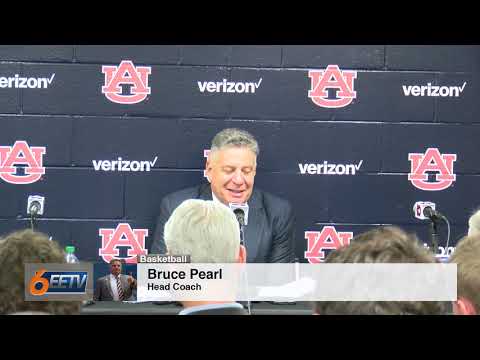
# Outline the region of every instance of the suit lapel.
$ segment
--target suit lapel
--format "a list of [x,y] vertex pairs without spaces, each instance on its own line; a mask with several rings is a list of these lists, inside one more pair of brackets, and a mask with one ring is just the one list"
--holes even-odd
[[264,224],[263,217],[263,205],[258,192],[254,190],[250,199],[248,202],[249,208],[248,221],[248,225],[245,226],[245,243],[247,251],[247,256],[248,262],[253,262],[257,255],[260,243],[263,237],[262,235],[264,232],[263,228]]
[[124,292],[125,294],[129,286],[128,281],[128,276],[126,275],[121,275],[120,280],[121,280],[121,284]]
[[111,274],[107,275],[106,280],[107,290],[108,290],[110,295],[113,301],[114,297],[113,292],[111,286],[111,280],[110,275]]

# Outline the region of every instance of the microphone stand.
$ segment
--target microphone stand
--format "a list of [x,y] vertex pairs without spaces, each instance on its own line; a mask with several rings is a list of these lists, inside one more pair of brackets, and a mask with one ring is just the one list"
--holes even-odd
[[31,230],[34,231],[35,231],[36,223],[36,215],[35,217],[32,213],[30,216],[30,220]]
[[244,229],[245,225],[241,224],[239,225],[240,229],[240,244],[246,247],[245,242],[245,236]]
[[[442,214],[428,206],[423,209],[423,214],[430,219],[431,223],[430,224],[430,231],[431,241],[433,248],[433,252],[435,257],[437,256],[439,243],[439,236],[437,227],[438,225],[438,221],[442,220],[446,222],[449,228],[450,228],[448,222],[447,218]],[[450,230],[448,235],[447,244],[449,239],[450,234]]]
[[436,220],[432,218],[431,221],[430,227],[431,231],[431,240],[433,247],[433,249],[435,256],[437,255],[438,251],[439,236],[437,226],[438,225]]
[[38,209],[37,205],[33,204],[30,208],[29,210],[30,220],[31,230],[34,231],[37,224],[37,215]]
[[[245,232],[244,230],[245,226],[243,223],[243,221],[239,221],[240,235],[240,244],[247,248],[245,238]],[[251,303],[249,299],[247,299],[247,306],[248,314],[251,315]],[[247,293],[247,297],[248,295],[248,276],[246,271],[245,274],[245,278]]]

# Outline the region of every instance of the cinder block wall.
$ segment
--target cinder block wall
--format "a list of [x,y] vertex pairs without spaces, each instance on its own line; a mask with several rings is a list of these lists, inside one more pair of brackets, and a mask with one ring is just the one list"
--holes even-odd
[[[204,152],[214,134],[222,128],[233,126],[249,130],[258,138],[261,148],[256,186],[291,200],[297,215],[296,250],[298,258],[303,261],[308,242],[305,233],[333,226],[337,232],[361,232],[376,224],[396,224],[416,233],[428,244],[428,225],[413,217],[412,206],[418,200],[433,201],[452,223],[451,246],[467,232],[467,218],[480,204],[478,141],[480,137],[480,46],[107,46],[94,46],[0,46],[0,233],[29,227],[26,211],[28,195],[35,194],[46,196],[45,212],[37,227],[65,245],[74,244],[81,259],[102,261],[98,249],[103,247],[99,229],[116,229],[119,224],[128,223],[132,229],[148,229],[144,247],[150,246],[161,198],[168,193],[203,181]],[[325,70],[328,65],[337,65],[341,71],[357,71],[351,87],[356,94],[349,104],[340,108],[318,106],[308,95],[313,86],[308,70]],[[448,170],[447,154],[457,155],[450,173],[443,171],[445,177],[456,176],[444,190],[421,190],[407,178],[413,167],[408,154],[424,154],[428,148],[437,149]],[[123,60],[131,60],[140,79],[144,66],[143,85],[150,90],[139,102],[132,104],[113,102],[101,88],[106,86],[109,70],[102,71],[102,66],[118,67]],[[36,164],[46,172],[30,184],[18,184],[29,170],[21,169]],[[142,85],[119,84],[118,95],[142,94]],[[425,183],[442,181],[439,172],[427,166]],[[130,171],[118,171],[118,166],[101,160],[117,161],[130,161]],[[325,89],[327,101],[340,94],[334,89]],[[446,242],[447,228],[440,226],[441,246]],[[45,147],[45,154],[35,158],[33,148]],[[119,257],[127,257],[128,246],[119,246]],[[32,153],[19,151],[24,140]],[[325,169],[335,169],[336,174],[322,174]]]

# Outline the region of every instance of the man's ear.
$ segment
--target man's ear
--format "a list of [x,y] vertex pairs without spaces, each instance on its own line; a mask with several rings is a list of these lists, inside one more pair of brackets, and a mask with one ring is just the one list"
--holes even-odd
[[246,248],[242,245],[240,245],[238,258],[237,261],[237,262],[242,263],[246,263],[247,256],[246,252]]
[[209,183],[211,183],[210,177],[209,175],[209,171],[210,165],[209,158],[207,158],[205,166],[205,175]]
[[460,297],[456,300],[458,301],[453,302],[453,310],[454,314],[459,315],[476,315],[476,311],[474,306],[471,301],[465,298],[461,297]]

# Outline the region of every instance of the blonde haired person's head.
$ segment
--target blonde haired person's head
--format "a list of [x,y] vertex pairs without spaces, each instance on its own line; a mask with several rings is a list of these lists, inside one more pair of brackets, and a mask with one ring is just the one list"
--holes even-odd
[[239,225],[235,216],[231,210],[224,205],[217,202],[197,199],[191,199],[185,201],[175,209],[165,226],[164,233],[164,237],[168,253],[174,255],[191,255],[191,263],[225,263],[244,262],[244,249],[240,245],[240,236]]
[[479,208],[469,219],[469,223],[468,236],[479,235],[480,235],[480,210]]
[[449,262],[457,264],[457,300],[453,305],[454,313],[464,315],[480,314],[480,232],[474,235],[465,237],[460,240],[452,256],[450,257]]

